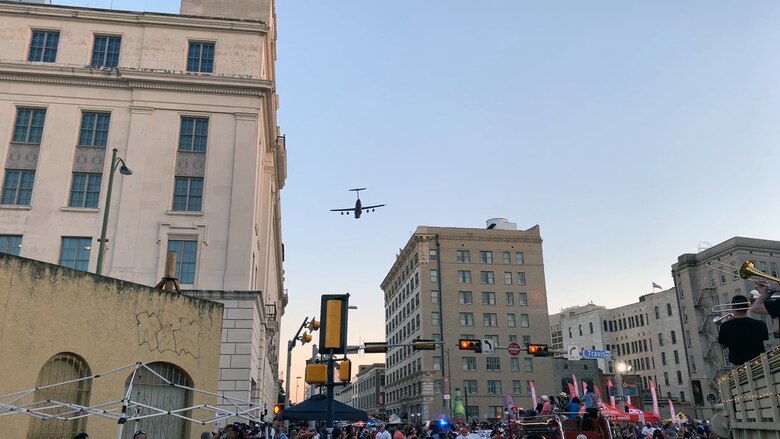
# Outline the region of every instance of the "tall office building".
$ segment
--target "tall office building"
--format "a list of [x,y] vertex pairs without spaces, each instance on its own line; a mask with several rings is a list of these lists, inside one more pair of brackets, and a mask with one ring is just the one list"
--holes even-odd
[[[729,304],[734,295],[747,295],[755,288],[753,280],[742,279],[737,273],[742,264],[749,260],[755,261],[757,269],[777,278],[780,261],[780,242],[742,237],[734,237],[728,240],[693,254],[682,254],[671,268],[676,289],[678,305],[682,323],[685,357],[692,377],[702,380],[702,393],[694,396],[697,407],[702,416],[709,417],[713,414],[711,399],[718,397],[717,378],[733,367],[728,361],[728,352],[717,343],[718,327],[713,322],[714,317],[719,316],[720,312],[713,312],[713,305]],[[776,345],[776,339],[772,338],[770,325],[770,339],[766,346]],[[772,322],[764,316],[767,326]]]
[[[283,286],[280,193],[286,179],[286,148],[276,121],[275,67],[276,33],[273,0],[182,0],[181,14],[119,11],[0,1],[3,42],[0,46],[0,161],[0,251],[105,275],[153,287],[163,277],[167,252],[177,255],[175,272],[183,290],[204,290],[200,296],[225,303],[220,391],[237,392],[233,396],[274,404],[278,390],[279,321],[286,299]],[[98,267],[100,245],[105,249],[102,267]]]
[[[511,356],[505,347],[515,341],[523,347],[530,343],[549,343],[550,339],[541,237],[538,225],[523,231],[504,219],[492,219],[486,229],[419,226],[400,252],[381,285],[385,298],[386,340],[391,344],[408,344],[417,338],[444,341],[435,351],[414,351],[410,345],[388,349],[386,360],[385,404],[388,415],[397,414],[403,419],[423,421],[451,413],[457,387],[469,420],[504,417],[501,395],[511,394],[519,407],[531,406],[530,387],[533,382],[539,395],[553,391],[551,358],[530,357],[523,350],[519,356]],[[495,348],[494,354],[459,350],[457,340],[461,339],[488,339]]]

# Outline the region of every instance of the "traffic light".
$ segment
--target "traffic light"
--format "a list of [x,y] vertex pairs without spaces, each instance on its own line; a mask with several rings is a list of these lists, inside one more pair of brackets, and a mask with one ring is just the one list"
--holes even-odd
[[311,333],[312,332],[315,331],[319,329],[321,325],[320,322],[313,318],[308,324],[307,327]]
[[691,393],[693,397],[694,406],[704,406],[704,397],[702,383],[702,379],[691,379],[690,381],[691,389]]
[[310,363],[306,365],[305,374],[305,382],[308,384],[325,384],[327,381],[327,365],[324,363]]
[[300,340],[302,344],[305,344],[311,341],[312,340],[312,336],[311,333],[307,333],[300,335],[298,339]]
[[364,353],[387,353],[387,342],[364,342]]
[[273,410],[274,415],[278,415],[279,413],[285,409],[285,405],[283,403],[279,403],[274,405]]
[[477,353],[481,353],[482,349],[481,340],[469,339],[459,339],[459,350],[469,350],[473,351]]
[[351,360],[345,360],[339,363],[339,378],[341,382],[347,383],[351,381]]
[[431,339],[418,339],[413,340],[413,350],[436,350],[435,340]]
[[534,356],[549,356],[549,351],[547,344],[529,344],[527,347],[527,354]]
[[319,343],[320,353],[327,353],[331,350],[338,352],[346,352],[347,326],[347,320],[349,294],[342,294],[340,295],[323,295],[321,299],[321,326]]

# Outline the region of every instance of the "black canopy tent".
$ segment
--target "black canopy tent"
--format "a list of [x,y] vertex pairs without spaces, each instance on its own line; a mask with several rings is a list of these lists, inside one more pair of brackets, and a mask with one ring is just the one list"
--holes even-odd
[[[300,403],[286,409],[279,413],[278,419],[285,420],[326,420],[326,395],[315,395],[310,398]],[[334,420],[345,421],[364,421],[368,420],[368,416],[367,412],[352,407],[338,401],[334,400]]]

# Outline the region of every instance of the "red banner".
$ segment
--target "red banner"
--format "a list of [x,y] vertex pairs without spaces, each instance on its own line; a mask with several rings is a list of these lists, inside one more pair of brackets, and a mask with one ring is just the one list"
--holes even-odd
[[660,418],[660,412],[658,402],[655,385],[652,379],[648,378],[652,399],[653,407],[653,413]]

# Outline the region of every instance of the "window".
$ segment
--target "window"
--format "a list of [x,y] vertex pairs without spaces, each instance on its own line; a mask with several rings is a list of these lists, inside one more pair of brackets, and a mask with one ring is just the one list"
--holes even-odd
[[510,334],[509,333],[508,338],[509,343],[516,342],[517,342],[517,335],[515,334]]
[[589,322],[589,330],[590,334],[593,334],[594,333],[594,329],[593,322]]
[[656,319],[660,319],[660,311],[659,306],[655,306],[654,308],[655,316]]
[[[146,364],[153,372],[140,368],[126,379],[126,389],[132,383],[132,393],[139,401],[143,401],[150,407],[163,407],[174,412],[184,413],[181,409],[191,406],[193,381],[185,371],[174,364],[161,362]],[[188,422],[184,419],[171,416],[162,419],[152,415],[157,411],[147,408],[139,408],[137,413],[141,419],[133,425],[133,430],[144,430],[149,437],[160,438],[184,438],[188,431]]]
[[76,208],[97,208],[98,206],[101,184],[102,174],[88,173],[74,173],[73,177],[68,206]]
[[438,270],[436,269],[431,269],[430,272],[430,282],[435,283],[439,282],[438,281]]
[[679,353],[677,350],[674,350],[673,352],[675,364],[680,364],[680,360]]
[[492,251],[480,251],[480,262],[484,264],[485,263],[493,263],[493,256]]
[[506,305],[509,306],[514,306],[515,302],[514,297],[514,293],[512,292],[507,292],[505,293],[506,297]]
[[777,263],[775,262],[769,262],[769,270],[770,270],[769,274],[772,276],[776,277],[778,276]]
[[513,313],[508,313],[507,316],[507,326],[510,327],[516,327],[517,325],[516,319],[516,315]]
[[678,370],[677,373],[676,371],[678,385],[682,385],[683,383],[683,379],[682,372]]
[[463,305],[468,304],[472,304],[473,302],[472,292],[470,291],[459,291],[459,304]]
[[677,342],[676,333],[675,331],[671,331],[671,340],[672,344],[676,344]]
[[522,314],[521,313],[520,318],[521,327],[527,328],[530,327],[530,321],[529,314]]
[[12,139],[12,143],[36,144],[40,144],[41,142],[46,113],[45,109],[18,108]]
[[181,119],[179,146],[179,151],[205,152],[207,147],[209,118],[183,117]]
[[495,313],[483,313],[483,326],[489,327],[493,327],[497,326],[497,314]]
[[489,371],[500,371],[500,358],[498,357],[486,357],[486,370]]
[[62,237],[59,265],[83,271],[87,271],[88,267],[91,247],[91,238],[87,237]]
[[488,389],[488,394],[498,395],[502,394],[502,390],[501,381],[499,380],[489,380],[487,381]]
[[680,391],[680,402],[686,402],[686,398],[685,393],[684,391]]
[[462,360],[462,367],[464,371],[476,371],[476,357],[463,357]]
[[526,279],[525,272],[518,272],[517,275],[517,284],[520,285],[525,285],[526,283]]
[[434,380],[434,394],[441,394],[443,393],[442,382],[441,380]]
[[524,307],[528,305],[527,293],[521,292],[519,293],[518,294],[518,300],[519,306],[520,306]]
[[529,357],[525,358],[524,359],[525,372],[533,372],[533,363],[532,358],[527,358]]
[[433,369],[437,371],[441,370],[442,366],[442,357],[440,356],[434,356],[433,359]]
[[518,357],[510,357],[510,368],[511,372],[520,372],[520,358]]
[[467,394],[474,394],[478,392],[478,381],[476,380],[464,380],[464,392]]
[[432,312],[431,315],[431,324],[434,325],[439,325],[440,323],[440,316],[439,312]]
[[672,305],[670,304],[668,304],[666,305],[667,309],[667,314],[668,316],[672,316]]
[[512,394],[520,395],[521,393],[522,387],[521,380],[512,380]]
[[494,276],[494,272],[492,271],[482,271],[480,272],[481,278],[481,283],[484,284],[493,284],[495,283]]
[[431,290],[430,295],[431,293],[431,303],[434,304],[439,304],[440,302],[440,295],[438,290]]
[[485,305],[496,305],[496,299],[495,292],[482,292],[482,304]]
[[663,366],[667,365],[666,353],[665,352],[661,352],[661,362]]
[[59,37],[59,31],[40,31],[33,31],[30,46],[28,57],[28,61],[37,62],[55,62],[57,53]]
[[664,346],[664,342],[663,335],[664,334],[660,333],[659,332],[658,337],[659,346]]
[[[88,364],[84,359],[72,353],[57,353],[47,361],[39,371],[33,401],[55,400],[64,403],[70,403],[82,406],[88,406],[90,400],[92,379],[85,379],[92,375]],[[69,420],[53,418],[47,419],[31,418],[28,430],[29,437],[62,438],[70,438],[86,429],[86,418],[73,417]],[[54,415],[72,413],[70,408],[46,409],[47,414]],[[53,386],[53,384],[67,382],[71,384]]]
[[0,235],[0,253],[4,253],[19,256],[21,247],[22,235]]
[[522,252],[516,252],[516,264],[524,264],[524,253]]
[[117,36],[99,35],[95,35],[92,55],[91,66],[100,67],[107,67],[114,68],[119,66],[119,56],[121,44],[121,37]]
[[470,251],[468,250],[457,250],[456,254],[456,258],[457,262],[470,262]]
[[203,178],[195,177],[175,177],[175,184],[173,198],[173,211],[183,211],[200,212],[202,208],[203,182]]
[[511,262],[511,253],[508,251],[503,251],[502,253],[503,263],[506,264],[510,264]]
[[459,315],[460,325],[463,326],[473,326],[474,324],[474,317],[473,313],[460,313]]
[[511,272],[504,272],[504,284],[507,285],[511,285],[512,283],[512,277],[513,277]]
[[176,270],[175,274],[181,284],[185,284],[190,285],[195,283],[195,275],[197,251],[197,241],[191,240],[169,240],[167,252],[176,252]]
[[108,142],[108,137],[110,117],[110,113],[87,112],[83,112],[78,142],[78,146],[89,147],[96,147],[105,148]]
[[206,42],[190,42],[187,63],[187,72],[209,73],[213,73],[214,69],[214,60],[215,44]]
[[531,343],[531,339],[530,335],[523,335],[522,338],[522,346],[523,348],[527,348]]
[[18,205],[29,206],[31,201],[31,197],[35,175],[35,171],[31,170],[19,170],[7,169],[5,175],[2,192],[2,197],[0,204],[9,205]]
[[438,259],[438,253],[437,249],[429,249],[429,261],[437,261]]
[[664,381],[666,386],[668,386],[670,385],[669,378],[669,373],[670,372],[666,371],[664,373]]
[[471,284],[471,272],[468,270],[458,270],[457,273],[457,283]]

